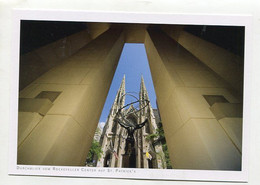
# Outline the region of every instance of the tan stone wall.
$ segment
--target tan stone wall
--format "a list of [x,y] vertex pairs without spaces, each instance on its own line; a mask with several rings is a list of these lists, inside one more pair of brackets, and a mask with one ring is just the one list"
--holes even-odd
[[53,43],[47,45],[21,56],[20,59],[20,68],[19,89],[21,90],[31,83],[37,78],[46,72],[53,67],[58,65],[66,58],[67,58],[73,54],[79,49],[91,41],[90,35],[88,34],[87,30],[81,32],[59,40]]
[[215,72],[221,77],[235,89],[235,93],[242,99],[243,89],[243,65],[244,61],[242,57],[237,56],[234,54],[214,44],[204,40],[185,31],[183,31],[182,26],[166,26],[162,28],[168,35],[180,44],[186,49],[190,52],[202,62]]
[[92,23],[87,24],[88,29],[72,35],[37,49],[31,52],[25,54],[20,57],[20,76],[19,89],[21,90],[31,83],[37,78],[52,68],[62,63],[64,59],[68,58],[74,54],[80,49],[90,42],[92,40],[96,38],[101,34],[108,30],[110,25],[108,24]]
[[231,103],[239,103],[239,100],[230,93],[228,83],[218,76],[193,55],[172,39],[159,30],[152,30],[152,28],[146,38],[145,45],[148,57],[160,112],[165,132],[168,147],[172,164],[174,168],[183,169],[201,169],[240,170],[241,164],[241,156],[240,152],[226,131],[218,121],[210,109],[210,106],[202,95],[222,95]]
[[[29,98],[34,99],[41,91],[57,91],[62,92],[53,103],[53,105],[40,122],[36,124],[29,134],[25,137],[21,134],[18,139],[23,136],[21,143],[18,148],[18,164],[51,165],[85,165],[86,156],[96,129],[99,117],[117,65],[124,43],[124,38],[120,30],[109,30],[95,39],[86,46],[78,51],[77,53],[65,60],[59,65],[53,68],[38,78],[32,83],[20,92],[20,98]],[[19,118],[19,125],[27,118],[22,115]]]
[[87,27],[89,31],[90,37],[93,39],[97,38],[98,36],[106,31],[110,28],[110,24],[108,23],[87,23]]
[[147,33],[146,31],[147,25],[141,24],[134,24],[132,25],[127,25],[124,27],[125,35],[125,42],[128,43],[144,43],[145,39],[145,34]]
[[[241,149],[242,127],[241,108],[237,110],[235,104],[242,104],[240,98],[234,97],[234,93],[230,91],[230,84],[236,85],[228,79],[235,79],[236,73],[230,73],[230,78],[223,77],[218,70],[201,61],[198,56],[192,54],[160,30],[149,30],[148,33],[140,29],[136,31],[125,31],[127,40],[133,42],[132,33],[138,35],[137,40],[145,36],[144,40],[161,115],[171,160],[174,168],[185,169],[207,169],[230,170],[239,170],[241,166]],[[116,29],[110,29],[101,35],[61,63],[38,78],[20,92],[20,98],[26,98],[36,102],[35,98],[41,91],[57,91],[62,92],[52,104],[47,112],[41,118],[39,111],[29,115],[21,113],[19,117],[20,126],[19,126],[18,164],[78,165],[83,165],[94,134],[103,105],[125,41],[123,32]],[[209,105],[202,95],[222,95],[229,102],[227,106],[221,106],[217,104]],[[218,60],[211,60],[213,66],[218,66]],[[214,53],[207,53],[208,58],[214,58]],[[224,60],[219,59],[221,68]],[[190,48],[194,47],[190,41]],[[24,126],[27,121],[29,126]],[[229,112],[225,111],[228,107]],[[242,83],[238,80],[238,84]]]

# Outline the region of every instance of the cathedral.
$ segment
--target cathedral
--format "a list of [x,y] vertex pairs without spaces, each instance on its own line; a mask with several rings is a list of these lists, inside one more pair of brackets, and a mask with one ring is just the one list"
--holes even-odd
[[[80,28],[72,34],[60,35],[54,42],[51,38],[48,44],[43,42],[38,47],[28,48],[25,44],[32,45],[33,41],[40,43],[44,35],[52,35],[57,32],[62,34],[65,29],[72,28],[72,23],[66,23],[22,20],[21,25],[21,35],[26,35],[27,40],[22,39],[19,69],[19,87],[13,94],[17,94],[18,116],[17,135],[13,140],[17,146],[17,164],[28,165],[85,166],[86,161],[104,104],[125,43],[140,43],[144,44],[156,94],[156,99],[165,136],[168,152],[164,151],[164,156],[169,157],[173,169],[212,170],[222,170],[241,171],[244,159],[243,146],[244,140],[243,133],[247,133],[244,122],[243,111],[248,109],[242,104],[247,101],[244,91],[244,27],[236,26],[182,25],[175,25],[96,23],[73,23],[73,25]],[[123,80],[110,113],[101,139],[103,154],[96,166],[148,168],[164,168],[161,146],[148,139],[156,130],[156,113],[148,104],[145,108],[142,104],[149,102],[148,96],[143,80],[141,80],[140,94],[135,95],[140,102],[128,107],[125,89],[125,78]],[[132,123],[135,127],[126,126],[126,122]],[[40,36],[34,36],[30,33],[38,33]],[[57,31],[59,24],[64,25]],[[17,106],[12,110],[16,114]],[[34,27],[35,31],[27,31]],[[47,31],[45,34],[39,31]],[[121,115],[123,119],[117,119]],[[17,92],[19,88],[19,98]]]
[[[125,105],[126,97],[129,94],[125,92],[125,76],[124,76],[107,119],[100,141],[103,153],[97,163],[97,167],[142,168],[156,168],[161,169],[166,168],[164,153],[162,149],[162,144],[160,143],[153,144],[153,140],[146,137],[151,134],[155,134],[158,127],[154,112],[149,102],[148,94],[145,85],[143,77],[141,79],[139,98],[137,107],[134,106],[137,101]],[[131,125],[135,125],[139,128],[132,130],[132,141],[130,141],[130,128],[123,124],[122,120],[117,120],[118,112],[126,116],[119,118],[132,123]]]

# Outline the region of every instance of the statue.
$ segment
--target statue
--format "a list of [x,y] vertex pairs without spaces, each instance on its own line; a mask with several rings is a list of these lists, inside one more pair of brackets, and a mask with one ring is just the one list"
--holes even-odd
[[[137,112],[139,112],[149,105],[149,100],[143,100],[141,101],[136,98],[136,97],[129,93],[127,93],[120,98],[122,98],[127,95],[134,97],[135,101],[132,102],[118,109],[118,110],[114,119],[114,121],[127,130],[127,134],[125,150],[125,155],[126,155],[130,156],[134,151],[135,142],[134,138],[134,134],[136,130],[141,129],[148,121],[148,119],[146,119],[140,124],[137,123],[128,118],[132,115],[131,114],[137,115]],[[129,106],[133,106],[133,104],[135,104],[138,103],[139,105],[139,109],[136,109],[128,112],[124,111],[125,108]]]
[[126,129],[128,134],[127,136],[127,140],[133,140],[134,138],[134,134],[135,130],[142,128],[148,121],[148,119],[147,119],[143,122],[141,124],[137,124],[133,126],[126,126],[120,119],[116,118],[115,119],[114,118],[115,122],[119,123],[120,125],[121,126]]

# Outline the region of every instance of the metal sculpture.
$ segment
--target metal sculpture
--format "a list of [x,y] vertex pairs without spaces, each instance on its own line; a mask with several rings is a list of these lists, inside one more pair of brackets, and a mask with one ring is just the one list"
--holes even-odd
[[[150,102],[149,101],[149,100],[144,99],[140,100],[137,98],[131,93],[127,93],[123,95],[122,94],[121,101],[126,96],[130,96],[134,98],[134,101],[131,102],[124,106],[119,108],[116,113],[114,120],[114,121],[127,130],[127,134],[125,150],[125,156],[128,156],[128,159],[134,152],[135,141],[134,136],[135,131],[142,128],[148,121],[147,117],[143,122],[139,124],[131,119],[128,118],[132,115],[139,117],[138,114],[139,116],[138,112],[140,112],[148,106]],[[135,105],[133,104],[137,104],[139,108],[137,109],[132,109],[129,111],[124,110],[128,107]]]

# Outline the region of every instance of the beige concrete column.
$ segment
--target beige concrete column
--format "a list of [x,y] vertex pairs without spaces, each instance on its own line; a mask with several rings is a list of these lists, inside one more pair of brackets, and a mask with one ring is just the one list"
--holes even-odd
[[60,64],[67,58],[71,56],[91,41],[96,38],[101,34],[108,30],[110,25],[109,24],[87,23],[87,29],[78,33],[73,34],[69,36],[39,48],[31,52],[25,54],[20,57],[20,69],[19,86],[20,91],[43,74],[52,68]]
[[[58,97],[53,101],[49,109],[42,118],[40,117],[34,119],[40,122],[30,127],[29,132],[27,129],[27,136],[19,137],[18,156],[18,164],[43,165],[84,165],[88,151],[92,141],[102,109],[108,91],[119,59],[124,43],[124,37],[120,30],[114,29],[105,32],[75,54],[68,58],[60,65],[53,68],[41,76],[20,92],[20,98],[23,98],[35,100],[40,93],[45,91],[45,93],[56,92],[60,93]],[[22,121],[26,119],[26,114],[19,116],[19,128]],[[33,102],[30,106],[34,106]]]
[[162,29],[172,38],[190,52],[202,62],[215,72],[227,82],[237,91],[234,93],[242,98],[243,90],[243,62],[244,62],[243,58],[232,53],[214,44],[204,40],[187,32],[182,29],[182,26],[164,26]]
[[92,40],[87,30],[81,32],[65,38],[59,40],[28,53],[25,54],[20,57],[20,70],[19,85],[19,89],[21,90],[50,69],[62,63],[62,61],[72,55],[81,48],[83,47]]
[[157,97],[158,104],[165,133],[168,148],[173,168],[181,169],[228,170],[240,170],[241,166],[241,154],[212,112],[209,105],[203,95],[218,95],[222,96],[230,103],[241,103],[230,93],[228,83],[207,67],[199,60],[180,45],[160,30],[150,29],[145,41],[145,45]]

